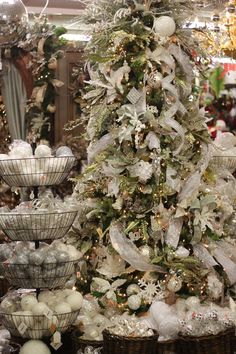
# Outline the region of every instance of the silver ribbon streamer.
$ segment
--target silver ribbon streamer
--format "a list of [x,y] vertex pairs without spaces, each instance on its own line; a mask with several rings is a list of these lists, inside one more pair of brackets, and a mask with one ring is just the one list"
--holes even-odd
[[[178,155],[180,152],[184,144],[185,140],[185,130],[175,119],[171,118],[169,114],[171,109],[172,109],[172,114],[174,111],[176,112],[178,109],[178,104],[174,104],[165,114],[164,123],[168,126],[175,130],[177,132],[181,139],[181,142],[178,148],[174,151],[173,150],[173,155]],[[172,116],[175,114],[176,113],[174,113]],[[175,110],[176,109],[176,111]]]
[[113,222],[110,227],[110,231],[109,233],[111,242],[113,247],[119,255],[135,269],[141,271],[154,271],[163,273],[165,272],[163,268],[159,266],[153,265],[147,262],[146,258],[143,256],[133,242],[127,238],[123,231],[123,228],[121,224],[117,222]]
[[218,247],[217,247],[214,253],[214,256],[216,259],[222,266],[224,270],[228,277],[230,284],[232,285],[236,283],[236,265],[228,256],[223,250]]
[[187,180],[183,185],[180,192],[178,197],[178,201],[181,202],[185,199],[190,198],[194,193],[194,192],[198,190],[200,185],[202,175],[205,171],[209,164],[209,162],[211,158],[211,151],[208,145],[203,145],[202,152],[202,156],[198,163],[196,170]]
[[208,251],[203,244],[198,244],[193,246],[194,254],[195,256],[203,262],[204,267],[209,268],[218,265],[218,264]]
[[114,141],[114,139],[110,133],[109,133],[105,135],[99,140],[95,143],[90,143],[90,144],[87,150],[88,158],[88,163],[91,163],[97,155],[106,149],[108,145],[111,145]]
[[182,68],[186,76],[186,79],[188,83],[192,83],[193,79],[193,67],[190,62],[189,59],[189,58],[183,51],[180,46],[178,46],[172,43],[169,47],[168,50],[170,54],[172,54],[178,63]]
[[171,246],[176,249],[178,245],[181,231],[182,229],[183,223],[183,219],[182,217],[178,218],[174,218],[174,216],[170,222],[167,232],[165,236],[165,243],[170,246]]

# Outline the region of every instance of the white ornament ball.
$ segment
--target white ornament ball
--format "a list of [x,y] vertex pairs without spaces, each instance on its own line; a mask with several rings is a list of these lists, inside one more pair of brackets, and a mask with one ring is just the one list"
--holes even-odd
[[37,158],[46,157],[51,157],[52,155],[51,148],[49,146],[45,145],[39,145],[35,150],[35,155]]
[[127,297],[128,296],[134,295],[140,293],[140,287],[136,284],[132,284],[128,286],[126,290]]
[[82,253],[75,248],[74,246],[70,245],[67,246],[67,251],[69,255],[70,261],[74,261],[78,260],[82,257]]
[[30,150],[27,146],[22,145],[24,146],[19,146],[15,148],[14,148],[10,151],[9,156],[11,156],[13,158],[27,158],[32,156],[32,150],[30,146]]
[[43,302],[40,302],[38,303],[31,309],[34,315],[43,315],[48,312],[49,309],[47,305]]
[[78,310],[82,307],[83,299],[83,295],[82,297],[81,293],[75,291],[74,293],[70,295],[66,298],[66,302],[71,306],[72,311],[74,311]]
[[11,313],[15,311],[16,309],[16,305],[15,307],[14,301],[8,298],[5,298],[1,303],[1,307],[4,311],[6,313]]
[[27,342],[22,346],[22,347],[19,354],[30,354],[34,353],[41,354],[51,354],[51,352],[50,350],[45,343],[39,340],[31,340]]
[[63,146],[59,147],[56,151],[56,157],[69,156],[74,156],[72,151],[69,147],[65,146]]
[[27,311],[31,311],[33,307],[34,308],[37,303],[38,305],[38,302],[35,296],[31,295],[28,295],[24,296],[21,300],[21,306],[22,310]]
[[139,308],[141,305],[141,298],[137,295],[131,295],[128,299],[128,306],[131,310],[135,310],[139,309]]
[[38,300],[39,302],[43,302],[46,303],[52,296],[53,298],[53,293],[51,291],[47,290],[40,292],[40,294],[38,296]]
[[168,316],[159,324],[158,329],[159,336],[163,338],[163,340],[168,340],[177,338],[179,330],[179,322],[177,317],[173,315],[169,316]]
[[151,318],[155,320],[157,324],[161,323],[161,322],[165,317],[169,316],[172,312],[171,308],[169,305],[162,301],[157,301],[153,303],[152,304],[149,310],[149,311]]
[[61,302],[55,306],[55,312],[58,314],[63,314],[70,313],[71,311],[71,306],[66,302]]
[[174,19],[168,16],[161,16],[157,18],[156,18],[154,22],[154,30],[159,36],[164,37],[168,37],[174,34],[176,29],[176,25]]
[[178,277],[173,276],[173,277],[170,278],[167,284],[167,289],[172,292],[177,292],[181,289],[182,285],[182,280]]
[[200,300],[199,298],[195,296],[190,296],[192,297],[187,298],[185,302],[187,308],[191,310],[194,310],[199,308],[200,304]]

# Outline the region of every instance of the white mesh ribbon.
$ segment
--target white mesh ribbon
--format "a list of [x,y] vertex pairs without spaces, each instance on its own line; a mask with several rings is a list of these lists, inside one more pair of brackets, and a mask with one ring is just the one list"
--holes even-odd
[[178,201],[181,202],[185,199],[187,199],[191,197],[196,191],[198,191],[201,181],[201,177],[205,171],[209,164],[209,162],[211,158],[211,151],[210,146],[204,145],[203,144],[202,152],[202,156],[198,163],[196,171],[192,174],[182,186],[181,190],[178,197]]
[[182,68],[186,76],[186,79],[188,83],[191,83],[193,79],[193,67],[190,62],[189,59],[189,58],[183,51],[180,46],[178,46],[172,43],[169,47],[168,49],[170,54],[172,54],[178,63]]
[[183,219],[182,217],[176,218],[173,217],[170,222],[169,225],[167,232],[165,236],[165,243],[170,246],[174,248],[177,248],[179,242],[180,234],[182,229],[183,223]]
[[87,150],[88,156],[88,163],[91,163],[96,156],[107,148],[107,146],[112,144],[114,141],[114,139],[110,133],[109,133],[105,135],[101,138],[101,139],[94,143],[90,143],[90,144]]
[[236,283],[236,265],[221,248],[217,247],[214,253],[214,256],[219,263],[220,263],[228,277],[230,284],[232,285]]
[[135,269],[141,271],[154,271],[164,273],[164,269],[162,267],[158,266],[152,264],[147,262],[146,258],[140,252],[133,242],[129,239],[127,237],[123,231],[123,228],[121,224],[117,222],[113,222],[110,227],[110,231],[109,233],[111,242],[113,247],[120,256]]
[[170,107],[164,114],[164,116],[163,123],[177,132],[181,139],[181,143],[180,143],[178,148],[173,152],[173,155],[178,155],[182,148],[184,144],[185,140],[185,130],[173,117],[179,109],[180,107],[180,102],[178,101]]
[[218,265],[218,264],[206,248],[203,244],[198,244],[193,246],[194,255],[203,262],[203,265],[207,268],[209,268]]

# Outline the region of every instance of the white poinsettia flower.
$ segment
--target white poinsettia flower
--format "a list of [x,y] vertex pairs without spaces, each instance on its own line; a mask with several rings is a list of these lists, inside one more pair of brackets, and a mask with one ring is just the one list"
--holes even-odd
[[118,279],[112,283],[111,284],[106,280],[102,278],[94,277],[93,280],[93,286],[97,291],[105,294],[108,300],[109,299],[117,301],[116,300],[116,296],[115,291],[126,282],[126,279]]

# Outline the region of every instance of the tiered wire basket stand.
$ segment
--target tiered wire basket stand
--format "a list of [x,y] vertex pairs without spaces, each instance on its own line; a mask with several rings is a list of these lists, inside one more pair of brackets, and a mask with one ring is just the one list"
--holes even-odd
[[[30,241],[35,243],[35,249],[39,248],[41,242],[57,240],[64,237],[72,225],[78,212],[68,209],[68,211],[54,212],[40,211],[33,213],[24,213],[0,212],[0,228],[11,241]],[[60,184],[68,175],[75,163],[76,159],[72,156],[64,157],[49,157],[33,159],[21,158],[23,159],[12,159],[0,161],[0,174],[5,183],[12,187],[24,187],[31,188],[34,194],[34,198],[38,198],[38,193],[39,187],[46,186],[48,187]],[[63,288],[68,279],[74,274],[78,261],[69,261],[56,263],[42,265],[22,264],[16,264],[8,262],[4,262],[0,264],[0,268],[1,272],[11,285],[17,289],[31,290],[38,296],[42,289],[48,289]],[[73,324],[78,314],[78,311],[73,311],[69,313],[55,314],[50,316],[40,315],[28,315],[16,314],[1,312],[3,326],[10,331],[12,336],[33,339],[38,339],[51,337],[55,331],[64,332]],[[23,331],[21,330],[22,324],[30,328]]]

